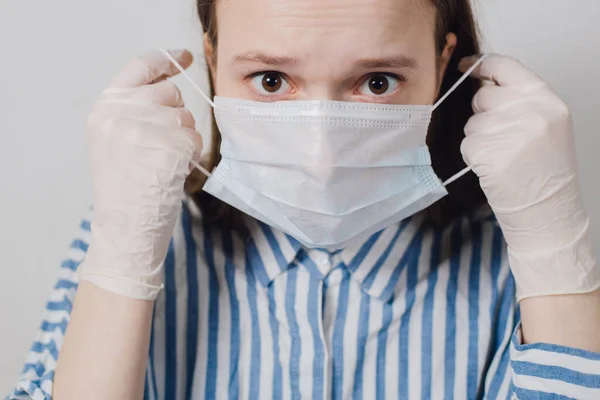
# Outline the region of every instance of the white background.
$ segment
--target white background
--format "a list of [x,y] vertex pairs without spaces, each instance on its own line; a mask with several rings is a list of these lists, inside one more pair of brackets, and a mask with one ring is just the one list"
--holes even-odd
[[[0,398],[7,394],[18,375],[43,314],[45,300],[54,282],[56,271],[81,217],[91,203],[85,147],[84,126],[87,113],[98,94],[110,77],[131,57],[151,49],[162,47],[172,48],[187,47],[197,54],[201,47],[201,30],[196,18],[193,0],[120,0],[84,1],[72,0],[34,1],[0,0],[0,335]],[[536,0],[475,0],[487,50],[513,55],[543,76],[571,106],[576,122],[581,179],[586,203],[592,218],[596,244],[600,249],[600,207],[595,200],[599,196],[600,148],[600,2],[596,0],[558,1]],[[182,90],[187,102],[201,121],[206,114],[203,104],[183,82]],[[200,80],[203,74],[200,64],[191,70]]]

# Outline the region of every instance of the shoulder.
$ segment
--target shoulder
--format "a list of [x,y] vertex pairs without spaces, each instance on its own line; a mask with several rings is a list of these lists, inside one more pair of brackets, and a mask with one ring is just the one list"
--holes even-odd
[[185,287],[188,281],[198,268],[205,266],[206,262],[207,247],[210,250],[214,234],[213,229],[208,225],[199,208],[191,197],[186,197],[183,202],[180,214],[175,225],[172,237],[164,264],[164,283],[166,291],[173,291]]
[[[183,202],[182,208],[174,228],[173,234],[164,263],[163,274],[164,289],[160,293],[156,302],[155,319],[165,318],[177,309],[182,312],[193,304],[193,309],[205,306],[207,293],[218,293],[236,271],[243,268],[245,257],[244,243],[240,235],[229,229],[218,225],[209,217],[205,213],[191,197],[186,197]],[[235,270],[231,270],[230,266],[235,266]]]
[[486,205],[459,217],[442,230],[435,232],[440,236],[444,238],[443,247],[449,258],[456,260],[460,259],[461,264],[467,264],[471,267],[476,265],[486,269],[494,268],[508,270],[507,247],[501,229],[490,207]]
[[200,207],[192,197],[187,196],[184,200],[179,217],[176,223],[165,261],[164,268],[164,279],[165,289],[172,291],[179,290],[187,287],[205,273],[219,272],[217,265],[222,264],[224,260],[234,256],[238,257],[242,251],[243,243],[241,236],[234,229],[220,225],[216,219],[206,215],[207,210]]
[[502,232],[495,216],[489,206],[485,205],[454,220],[447,229],[450,235],[455,235],[456,245],[475,246],[483,250],[495,248],[500,251],[504,251],[506,246]]
[[213,216],[206,214],[211,212],[206,209],[191,196],[186,196],[183,201],[182,208],[178,219],[176,223],[167,258],[177,258],[182,260],[193,256],[192,253],[196,253],[196,258],[204,259],[208,253],[214,252],[215,248],[215,241],[217,241],[225,230],[217,223],[219,221]]

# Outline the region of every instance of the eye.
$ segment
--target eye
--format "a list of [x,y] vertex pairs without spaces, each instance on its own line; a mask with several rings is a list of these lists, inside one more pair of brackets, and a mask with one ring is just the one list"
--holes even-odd
[[253,76],[251,82],[254,88],[259,94],[264,95],[270,95],[286,93],[290,87],[286,79],[281,73],[275,72],[265,72],[263,73],[259,73]]
[[388,94],[393,92],[399,85],[401,80],[400,77],[395,76],[388,74],[381,73],[377,73],[369,76],[362,84],[358,90],[362,94],[379,96]]

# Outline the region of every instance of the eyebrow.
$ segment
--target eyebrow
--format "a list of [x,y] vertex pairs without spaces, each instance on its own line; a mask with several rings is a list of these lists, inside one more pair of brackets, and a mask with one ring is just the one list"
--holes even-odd
[[397,55],[399,56],[395,56],[384,58],[378,58],[362,59],[357,61],[356,64],[366,69],[389,68],[399,68],[418,69],[419,65],[416,59],[402,55]]
[[[355,64],[365,69],[392,68],[399,68],[418,69],[419,65],[416,59],[402,55],[382,58],[367,58],[358,60]],[[285,56],[275,56],[260,52],[253,52],[247,52],[233,57],[231,63],[231,64],[248,62],[259,63],[271,66],[287,66],[297,64],[297,59]]]
[[270,55],[260,52],[249,52],[232,57],[232,64],[238,63],[249,62],[259,63],[271,66],[280,66],[293,65],[297,63],[297,60],[291,57],[281,56],[274,56]]

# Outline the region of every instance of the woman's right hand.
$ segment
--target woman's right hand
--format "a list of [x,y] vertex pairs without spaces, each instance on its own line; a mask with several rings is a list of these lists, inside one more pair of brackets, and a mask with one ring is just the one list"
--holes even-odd
[[[91,245],[79,272],[80,279],[88,281],[103,289],[126,297],[149,300],[155,299],[162,285],[162,267],[182,202],[185,180],[190,171],[190,160],[198,161],[202,146],[201,135],[196,131],[194,117],[184,106],[180,91],[167,78],[175,75],[179,72],[162,52],[155,51],[133,60],[106,88],[88,118],[88,133],[92,171],[94,204]],[[191,63],[192,55],[186,51],[171,51],[171,55],[186,69]]]

